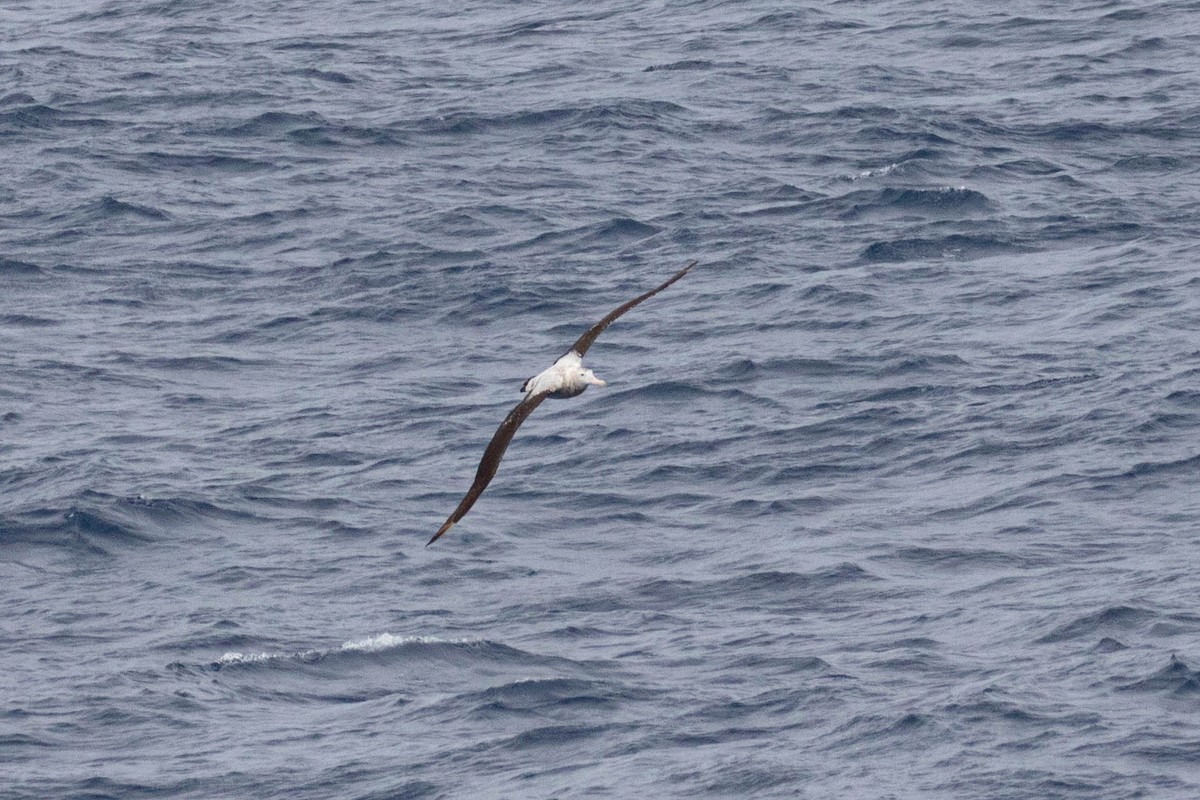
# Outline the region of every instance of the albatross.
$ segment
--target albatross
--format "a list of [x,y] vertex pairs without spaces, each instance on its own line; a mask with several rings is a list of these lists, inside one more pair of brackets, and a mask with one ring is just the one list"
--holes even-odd
[[547,398],[560,399],[572,398],[582,393],[590,386],[605,386],[606,382],[597,377],[592,370],[583,367],[582,360],[595,340],[611,323],[636,306],[679,280],[698,262],[693,261],[659,286],[632,299],[617,307],[582,335],[566,353],[541,373],[525,381],[521,389],[526,395],[509,413],[497,430],[484,452],[472,484],[459,504],[425,546],[431,544],[446,533],[465,516],[496,474],[500,462],[517,429],[534,410]]

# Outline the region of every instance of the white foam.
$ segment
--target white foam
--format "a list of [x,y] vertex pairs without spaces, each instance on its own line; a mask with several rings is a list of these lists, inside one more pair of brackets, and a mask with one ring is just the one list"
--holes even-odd
[[899,167],[900,163],[893,163],[884,167],[876,169],[863,171],[850,178],[853,180],[858,180],[888,175]]
[[397,636],[386,632],[362,640],[345,642],[339,649],[343,651],[377,652],[402,646],[407,644],[454,643],[464,643],[469,640],[448,640],[433,636]]
[[265,652],[254,654],[246,654],[239,652],[227,652],[220,657],[216,663],[222,665],[264,662],[294,658],[302,660],[317,657],[323,654],[321,651],[311,650],[302,653],[280,654],[274,654]]
[[356,652],[375,653],[414,644],[475,644],[483,639],[446,639],[434,636],[400,636],[384,632],[380,634],[363,639],[344,642],[340,647],[328,649],[315,649],[290,653],[269,653],[265,652],[247,654],[239,652],[226,652],[215,662],[220,665],[228,665],[254,663],[293,659],[304,661],[313,660],[340,652]]

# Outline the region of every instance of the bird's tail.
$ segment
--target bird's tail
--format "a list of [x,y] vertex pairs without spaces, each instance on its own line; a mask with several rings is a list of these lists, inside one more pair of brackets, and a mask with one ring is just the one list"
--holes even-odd
[[426,544],[427,547],[447,532],[453,527],[455,521],[447,520],[438,530],[430,540]]

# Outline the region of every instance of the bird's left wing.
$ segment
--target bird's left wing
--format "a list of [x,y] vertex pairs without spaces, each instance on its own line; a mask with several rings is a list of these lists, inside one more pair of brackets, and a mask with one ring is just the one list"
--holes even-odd
[[660,292],[687,274],[698,262],[692,261],[668,280],[659,286],[623,304],[615,309],[581,336],[572,346],[570,352],[575,352],[581,357],[585,355],[587,351],[598,336],[615,320],[638,304]]
[[500,462],[517,429],[546,397],[546,393],[530,394],[511,410],[499,427],[484,452],[474,480],[462,501],[426,545],[431,544],[447,532],[455,524],[464,517],[483,492],[496,473]]

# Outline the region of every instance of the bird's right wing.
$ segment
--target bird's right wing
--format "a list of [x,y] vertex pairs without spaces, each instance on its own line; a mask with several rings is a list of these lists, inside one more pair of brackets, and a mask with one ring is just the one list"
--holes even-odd
[[427,547],[447,532],[455,524],[464,517],[483,492],[496,473],[500,462],[507,448],[518,428],[523,422],[541,403],[547,397],[546,393],[528,395],[511,410],[499,427],[485,450],[478,467],[474,481],[461,502],[429,541]]
[[693,267],[699,262],[693,261],[680,271],[659,286],[623,304],[612,311],[579,338],[570,349],[581,357],[585,355],[587,351],[598,336],[615,320],[638,304],[660,292],[684,276]]

